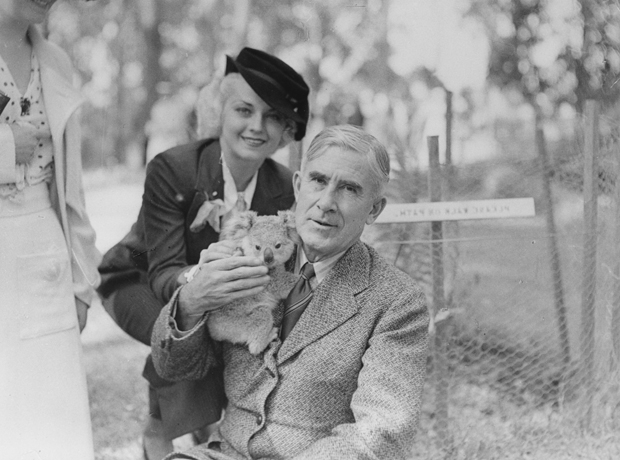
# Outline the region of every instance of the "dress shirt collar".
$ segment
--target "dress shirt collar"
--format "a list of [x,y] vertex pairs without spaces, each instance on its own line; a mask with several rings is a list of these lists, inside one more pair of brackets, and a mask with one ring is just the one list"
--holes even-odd
[[[318,285],[327,275],[344,254],[347,251],[345,250],[327,258],[317,262],[313,263],[314,268],[316,277],[316,284]],[[298,250],[297,264],[296,262],[295,273],[300,273],[301,268],[308,260],[302,248]],[[313,289],[316,288],[313,284]]]

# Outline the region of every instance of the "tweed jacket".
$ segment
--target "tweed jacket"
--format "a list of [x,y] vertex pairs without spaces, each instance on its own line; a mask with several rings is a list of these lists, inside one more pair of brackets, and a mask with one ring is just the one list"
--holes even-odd
[[[88,305],[92,302],[100,279],[97,269],[101,256],[95,245],[95,234],[86,212],[82,179],[81,138],[81,128],[79,118],[79,108],[85,100],[73,84],[74,71],[69,58],[60,47],[44,39],[36,26],[29,26],[28,35],[32,42],[34,52],[40,64],[42,92],[53,144],[54,176],[50,190],[52,204],[60,222],[71,258],[74,295]],[[3,183],[15,181],[14,157],[9,161],[11,174],[7,180],[4,173],[0,180]]]
[[196,447],[183,454],[173,454],[168,458],[201,459],[399,459],[408,457],[419,417],[421,392],[426,373],[428,314],[423,293],[407,275],[390,265],[369,246],[358,242],[346,252],[315,290],[313,299],[286,340],[275,339],[261,355],[252,356],[244,346],[213,342],[208,335],[204,317],[188,334],[180,334],[173,324],[178,293],[162,311],[153,330],[152,354],[157,371],[166,379],[197,379],[210,372],[217,372],[220,364],[224,364],[224,379],[228,405],[220,428],[207,443]]
[[[221,153],[219,140],[207,139],[176,147],[159,154],[148,164],[142,205],[137,221],[128,234],[106,254],[99,269],[103,279],[99,292],[104,298],[113,293],[119,284],[140,279],[138,271],[148,271],[149,284],[162,305],[168,302],[178,285],[178,275],[189,266],[198,262],[201,251],[219,239],[219,235],[209,224],[198,232],[191,232],[190,226],[204,201],[223,198],[224,182],[220,159]],[[250,208],[260,215],[274,215],[280,210],[290,209],[294,202],[292,172],[272,159],[266,159],[258,171],[257,184]]]

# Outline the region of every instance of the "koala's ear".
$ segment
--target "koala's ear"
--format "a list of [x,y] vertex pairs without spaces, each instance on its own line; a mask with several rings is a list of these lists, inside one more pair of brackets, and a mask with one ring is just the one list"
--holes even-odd
[[286,230],[288,237],[297,244],[301,242],[298,234],[296,230],[295,219],[295,215],[293,211],[288,210],[286,211],[278,211],[278,215],[280,219],[281,223]]
[[245,237],[256,221],[257,217],[257,213],[254,211],[245,211],[232,216],[226,223],[223,228],[220,236],[220,240],[236,240]]

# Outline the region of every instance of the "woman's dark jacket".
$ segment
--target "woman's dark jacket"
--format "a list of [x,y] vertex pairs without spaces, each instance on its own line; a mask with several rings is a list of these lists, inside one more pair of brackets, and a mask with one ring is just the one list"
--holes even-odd
[[[137,220],[128,235],[105,255],[100,268],[102,282],[99,292],[104,298],[110,295],[120,283],[129,282],[140,275],[140,271],[148,271],[148,279],[153,292],[164,306],[178,286],[177,277],[188,266],[198,262],[201,251],[218,240],[219,235],[208,223],[200,232],[192,232],[189,228],[204,200],[223,199],[224,187],[222,168],[220,161],[221,151],[219,141],[209,139],[173,148],[156,156],[148,165],[142,206]],[[268,158],[259,169],[256,188],[250,208],[260,215],[274,215],[280,210],[290,209],[294,202],[291,170]]]

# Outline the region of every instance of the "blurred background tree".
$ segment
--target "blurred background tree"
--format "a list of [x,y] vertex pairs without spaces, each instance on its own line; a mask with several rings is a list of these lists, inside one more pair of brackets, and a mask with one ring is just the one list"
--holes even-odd
[[[486,96],[493,87],[501,89],[502,97],[517,104],[515,95],[541,113],[545,121],[572,110],[579,114],[586,98],[597,98],[609,111],[616,110],[620,86],[619,28],[620,12],[617,0],[453,0],[436,3],[418,0],[100,0],[96,2],[58,2],[45,28],[51,39],[66,48],[74,59],[88,103],[84,108],[84,164],[89,168],[126,164],[142,166],[156,152],[194,137],[193,104],[199,89],[208,82],[213,72],[222,71],[225,54],[235,54],[244,46],[258,47],[281,57],[302,73],[312,88],[312,122],[307,140],[324,125],[347,122],[364,125],[385,142],[393,155],[396,175],[411,183],[420,161],[419,152],[429,123],[428,102],[431,98],[444,116],[448,104],[455,119],[455,139],[464,145],[479,127],[489,101]],[[401,11],[409,11],[413,17],[444,16],[449,7],[463,13],[458,25],[473,30],[472,23],[481,24],[486,43],[472,41],[478,48],[467,53],[488,61],[487,87],[474,88],[469,84],[452,84],[477,64],[463,61],[449,63],[459,56],[444,49],[462,46],[457,38],[439,47],[434,41],[432,26],[418,21],[408,29],[424,29],[429,39],[407,43],[407,20]],[[444,57],[442,62],[420,58],[430,47]],[[419,191],[410,187],[404,201],[416,201]],[[445,35],[452,32],[445,19],[437,22]],[[295,165],[299,147],[290,160]],[[165,133],[169,140],[156,140]],[[454,96],[449,103],[444,93]]]
[[[192,110],[197,91],[208,82],[214,71],[222,71],[225,54],[235,54],[244,46],[258,47],[282,57],[304,75],[312,89],[312,134],[325,125],[344,122],[365,125],[369,113],[379,121],[375,131],[401,155],[413,146],[411,123],[415,113],[415,99],[410,91],[411,79],[396,75],[388,63],[391,54],[387,31],[390,0],[374,0],[354,3],[349,0],[285,1],[261,0],[251,2],[247,0],[104,0],[86,4],[82,2],[62,2],[57,5],[47,26],[49,37],[69,51],[79,72],[83,91],[89,102],[84,109],[85,167],[105,167],[120,164],[143,164],[148,158],[149,132],[160,132],[166,128],[157,125],[158,120],[168,121],[178,132],[183,125],[191,128],[178,137],[177,143],[192,138]],[[395,109],[404,123],[392,123]]]
[[500,87],[518,92],[529,103],[550,115],[563,104],[569,104],[581,114],[586,99],[596,99],[606,106],[617,104],[620,88],[618,81],[620,74],[620,8],[615,0],[581,0],[572,2],[572,7],[561,12],[557,10],[558,0],[502,0],[498,1],[473,0],[470,14],[476,14],[484,23],[492,44],[489,69],[490,82]]

